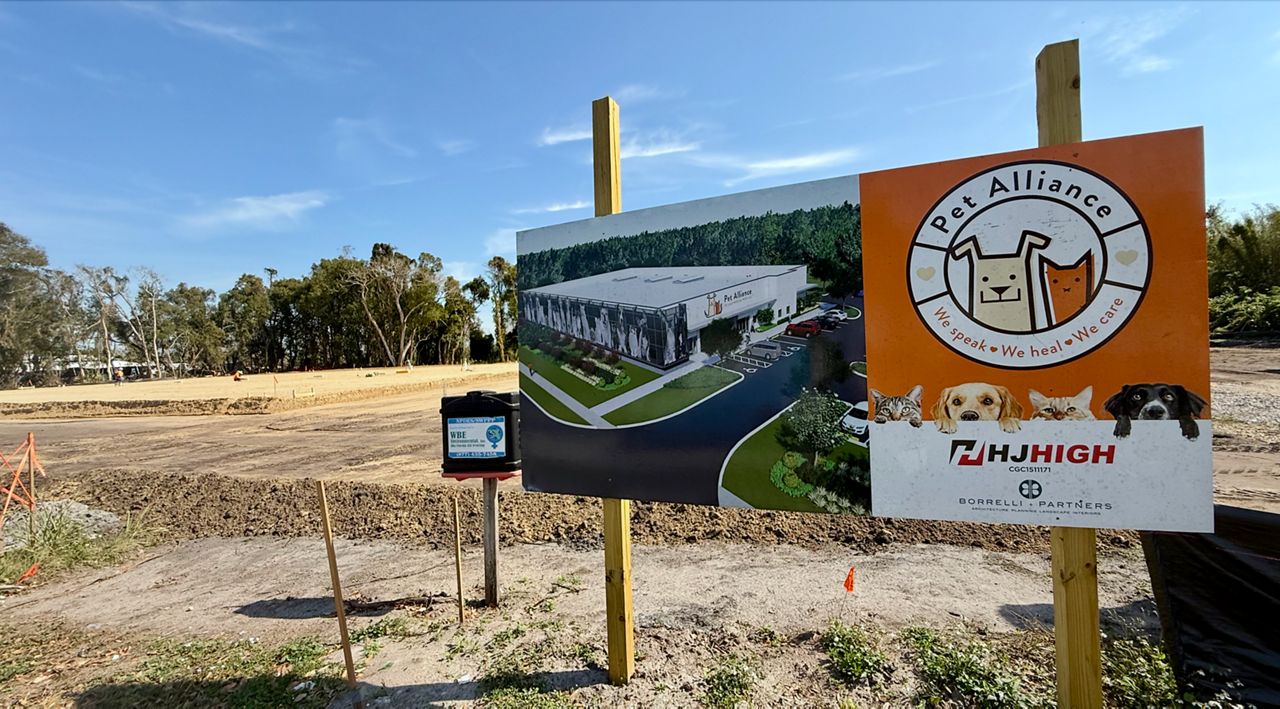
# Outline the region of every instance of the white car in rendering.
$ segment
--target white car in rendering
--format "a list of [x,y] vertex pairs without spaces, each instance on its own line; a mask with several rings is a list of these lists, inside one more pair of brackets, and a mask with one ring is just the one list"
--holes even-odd
[[869,409],[867,401],[862,401],[855,404],[849,412],[841,420],[839,424],[841,428],[851,433],[860,439],[864,439],[867,433]]
[[830,317],[840,321],[844,321],[848,319],[848,314],[840,307],[836,307],[829,309],[822,313],[823,316]]

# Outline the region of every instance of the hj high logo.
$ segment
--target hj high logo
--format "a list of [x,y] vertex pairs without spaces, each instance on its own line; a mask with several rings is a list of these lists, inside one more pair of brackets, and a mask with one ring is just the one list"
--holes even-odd
[[1103,345],[1124,326],[1138,309],[1151,276],[1152,258],[1148,228],[1132,202],[1113,182],[1077,165],[1041,160],[1011,163],[977,173],[954,187],[935,204],[916,229],[908,261],[908,281],[912,302],[925,327],[951,350],[987,366],[1031,370],[1071,361]]

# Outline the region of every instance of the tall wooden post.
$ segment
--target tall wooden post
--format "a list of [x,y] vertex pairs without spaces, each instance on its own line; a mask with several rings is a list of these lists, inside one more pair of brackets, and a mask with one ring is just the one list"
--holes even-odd
[[490,607],[498,607],[498,497],[497,478],[487,477],[482,480],[483,508],[483,537],[486,604]]
[[[1053,527],[1051,534],[1058,705],[1073,709],[1102,707],[1098,594],[1097,583],[1096,531],[1091,528]],[[1036,58],[1037,118],[1040,146],[1078,142],[1082,140],[1082,123],[1080,97],[1079,43],[1077,39],[1045,46]]]
[[[604,499],[603,506],[608,662],[610,681],[616,685],[626,684],[633,674],[635,661],[631,578],[630,510],[628,500]],[[621,212],[620,181],[620,143],[618,106],[609,96],[592,102],[595,215],[603,216]]]

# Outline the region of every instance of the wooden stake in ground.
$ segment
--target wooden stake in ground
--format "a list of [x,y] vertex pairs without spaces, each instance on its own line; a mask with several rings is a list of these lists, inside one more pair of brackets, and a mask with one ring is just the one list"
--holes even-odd
[[485,477],[482,481],[483,511],[483,537],[486,604],[490,607],[498,607],[498,501],[497,478]]
[[[630,511],[628,500],[604,499],[603,504],[608,662],[610,681],[616,685],[626,684],[633,674],[635,661],[631,576]],[[597,217],[621,212],[620,187],[620,142],[618,106],[609,96],[592,102],[595,211]]]
[[323,480],[317,480],[317,487],[321,510],[324,535],[327,549],[328,561],[341,641],[347,672],[347,682],[349,687],[354,690],[357,685],[356,676],[347,626],[334,545],[325,485]]
[[456,494],[453,498],[453,519],[455,542],[455,565],[457,592],[457,605],[459,625],[462,626],[464,622],[464,605],[462,571],[461,540],[459,506]]
[[36,487],[36,466],[34,432],[28,432],[27,437],[26,463],[28,467],[29,477],[29,495],[30,499],[29,516],[29,530],[31,542],[34,546],[37,528],[36,511],[37,504]]
[[[1100,648],[1095,529],[1089,528],[1053,527],[1051,533],[1058,706],[1073,708],[1101,708]],[[1036,59],[1037,113],[1039,144],[1043,146],[1082,141],[1082,127],[1078,39],[1045,46]]]

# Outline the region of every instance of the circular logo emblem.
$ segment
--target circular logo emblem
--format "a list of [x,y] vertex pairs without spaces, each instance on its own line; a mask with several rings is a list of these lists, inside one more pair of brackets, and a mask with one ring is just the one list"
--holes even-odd
[[1135,313],[1145,293],[1151,273],[1151,244],[1146,224],[1131,200],[1106,178],[1079,166],[1055,161],[1025,161],[991,168],[969,177],[949,190],[920,222],[910,247],[907,277],[913,305],[928,330],[951,350],[982,364],[1009,369],[1033,369],[1061,364],[1087,354],[1117,334]]
[[1038,481],[1032,480],[1023,480],[1019,486],[1019,492],[1024,498],[1031,499],[1037,499],[1042,493],[1042,486]]
[[486,430],[486,437],[495,449],[502,439],[504,435],[502,428],[496,425],[491,425]]

